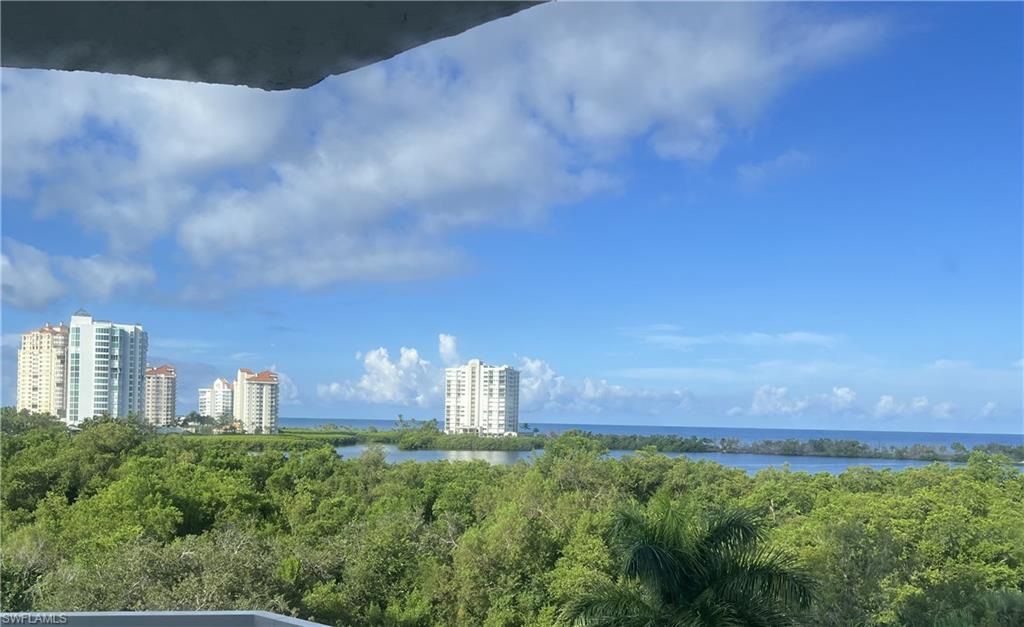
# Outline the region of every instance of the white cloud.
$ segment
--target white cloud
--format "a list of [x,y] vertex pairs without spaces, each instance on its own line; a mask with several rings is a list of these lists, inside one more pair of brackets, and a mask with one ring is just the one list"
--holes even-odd
[[[520,363],[520,407],[522,412],[583,413],[659,414],[684,411],[689,407],[691,396],[688,391],[680,389],[660,390],[622,386],[601,379],[585,378],[577,384],[570,382],[543,360],[523,357]],[[402,347],[398,360],[392,359],[387,349],[381,347],[366,353],[363,359],[364,374],[357,380],[322,384],[317,387],[318,395],[325,400],[339,399],[377,403],[439,407],[443,397],[443,368],[423,359],[417,349]],[[441,334],[439,344],[439,353],[456,349],[457,340],[454,336]]]
[[575,396],[575,392],[563,376],[556,373],[554,369],[544,360],[522,357],[520,367],[520,407],[526,411],[557,407],[570,403]]
[[416,349],[401,347],[398,360],[392,360],[387,348],[382,347],[366,352],[363,362],[365,372],[359,380],[317,385],[318,395],[324,399],[342,399],[368,402],[419,406],[426,407],[436,403],[440,396],[443,371],[421,358]]
[[442,332],[439,336],[439,353],[443,363],[449,365],[456,364],[461,362],[457,346],[457,337]]
[[[883,28],[876,21],[772,7],[681,4],[595,5],[556,4],[537,8],[410,51],[390,61],[327,80],[308,90],[284,93],[76,72],[4,71],[3,152],[20,158],[3,162],[4,192],[31,198],[39,215],[67,212],[83,227],[105,233],[115,256],[148,246],[155,238],[171,235],[200,270],[225,272],[239,284],[266,284],[313,288],[342,281],[409,279],[456,271],[463,253],[448,240],[453,230],[491,225],[518,226],[541,220],[551,208],[616,184],[610,161],[640,140],[664,160],[708,160],[737,132],[753,124],[766,104],[794,79],[872,45]],[[196,286],[185,286],[189,295],[209,293]]]
[[149,347],[158,351],[172,355],[181,354],[202,354],[218,348],[216,343],[201,339],[187,338],[178,338],[163,336],[152,336],[149,341]]
[[767,416],[776,415],[793,416],[813,412],[821,414],[841,415],[857,413],[859,411],[856,405],[857,395],[854,390],[847,386],[833,387],[830,393],[796,397],[791,395],[788,387],[768,385],[763,385],[755,390],[749,409],[745,410],[740,407],[733,407],[726,414],[732,416],[745,415],[758,416]]
[[913,365],[895,365],[881,358],[861,354],[842,360],[809,360],[777,359],[750,362],[747,354],[717,360],[696,358],[680,365],[626,368],[616,371],[617,376],[637,380],[675,382],[701,392],[703,398],[710,393],[734,393],[738,386],[750,385],[752,390],[766,381],[793,389],[831,389],[837,380],[845,382],[852,388],[867,391],[875,400],[880,395],[899,391],[900,401],[893,397],[891,409],[884,404],[878,413],[871,411],[875,403],[867,405],[866,415],[911,415],[931,406],[927,397],[942,395],[944,400],[956,400],[961,407],[979,405],[988,400],[999,403],[1001,407],[1018,407],[1024,387],[1019,370],[1008,365],[1001,368],[983,367],[960,361],[942,360],[938,367],[932,362]]
[[628,368],[617,371],[620,376],[639,379],[650,379],[672,381],[684,381],[690,384],[699,382],[706,384],[728,384],[747,383],[758,384],[766,380],[777,380],[784,377],[787,384],[792,383],[820,382],[866,373],[863,366],[847,363],[820,360],[800,361],[774,359],[749,363],[721,364],[713,361],[708,365]]
[[749,183],[758,183],[805,164],[808,160],[807,155],[798,150],[789,150],[773,158],[761,162],[741,164],[738,168],[738,173],[743,180]]
[[784,415],[801,413],[810,405],[807,398],[797,399],[790,398],[788,388],[765,385],[756,390],[749,412],[754,415],[768,415],[779,414]]
[[953,403],[948,401],[935,404],[932,409],[932,413],[936,418],[947,419],[952,417],[957,408]]
[[598,414],[612,412],[623,414],[637,413],[648,414],[678,413],[689,409],[692,395],[685,389],[657,390],[616,385],[604,380],[584,378],[580,384],[572,384],[564,376],[560,375],[544,360],[522,357],[520,365],[520,406],[524,412],[536,411]]
[[894,397],[890,395],[882,395],[875,407],[875,414],[881,417],[885,417],[898,414],[903,412],[905,408],[901,405],[898,405]]
[[0,281],[4,303],[10,306],[28,309],[39,309],[43,308],[61,296],[65,290],[63,284],[53,275],[51,260],[46,253],[38,249],[6,237],[2,239],[4,249],[0,255]]
[[[227,86],[156,80],[97,73],[11,70],[4,72],[3,151],[20,157],[3,161],[4,193],[32,197],[37,212],[68,211],[83,228],[104,233],[115,250],[137,249],[168,230],[175,219],[193,207],[197,190],[193,180],[224,169],[257,164],[266,158],[270,147],[279,147],[286,120],[288,95]],[[40,176],[46,185],[37,192],[31,182]]]
[[283,405],[294,405],[301,404],[298,389],[296,385],[289,375],[279,370],[276,365],[270,365],[267,369],[275,372],[278,376],[278,386],[279,402]]
[[829,398],[829,402],[833,410],[840,411],[846,410],[852,408],[856,401],[857,397],[856,393],[850,387],[834,387]]
[[994,401],[989,401],[984,404],[979,412],[979,417],[986,418],[992,415],[996,410],[998,406]]
[[908,402],[899,401],[892,395],[882,395],[874,409],[874,416],[882,418],[897,417],[923,414],[931,409],[934,416],[947,418],[955,407],[950,402],[945,402],[934,404],[925,396],[915,396]]
[[925,411],[929,405],[929,401],[927,397],[922,396],[918,396],[911,399],[909,407],[910,411],[916,413]]
[[752,347],[774,347],[792,345],[804,345],[828,348],[835,346],[839,341],[838,336],[802,331],[797,331],[778,333],[753,332],[741,333],[723,333],[704,335],[687,335],[682,333],[679,327],[659,324],[648,327],[640,332],[640,338],[645,342],[659,347],[685,350],[700,346],[719,345],[734,345]]
[[59,259],[60,266],[63,272],[76,281],[79,292],[91,298],[105,301],[121,290],[129,290],[152,283],[156,280],[156,274],[151,266],[126,260],[95,255],[87,258],[75,258],[63,257]]

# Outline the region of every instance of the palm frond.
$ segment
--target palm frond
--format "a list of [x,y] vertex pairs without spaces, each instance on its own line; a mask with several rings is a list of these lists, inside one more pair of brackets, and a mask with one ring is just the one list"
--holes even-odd
[[741,509],[729,509],[710,514],[706,522],[706,527],[702,534],[699,543],[703,549],[715,551],[720,550],[724,547],[740,547],[749,546],[763,540],[764,534],[762,525],[758,521],[755,513],[749,510]]
[[577,599],[562,613],[567,622],[580,626],[616,627],[655,625],[670,627],[776,627],[792,623],[790,610],[810,605],[815,584],[790,555],[763,546],[764,532],[755,515],[745,510],[724,511],[690,524],[681,508],[667,500],[658,500],[645,509],[635,505],[618,512],[614,532],[622,558],[622,580],[618,583],[605,583]]
[[666,624],[666,612],[657,599],[653,597],[641,587],[629,582],[603,582],[598,584],[590,591],[576,598],[563,610],[562,617],[563,622],[578,627],[654,627]]
[[653,514],[635,507],[622,510],[616,518],[615,531],[623,558],[622,573],[624,577],[637,580],[667,603],[677,603],[699,591],[703,580],[701,564],[695,561],[684,518],[677,508],[655,504]]
[[720,602],[711,594],[705,592],[698,597],[688,609],[687,613],[696,625],[703,627],[735,627],[740,624],[736,615],[730,604]]
[[814,589],[814,581],[808,574],[801,570],[793,557],[781,551],[769,547],[743,551],[722,562],[715,576],[718,583],[715,587],[723,597],[734,599],[758,598],[779,605],[806,607],[811,603]]

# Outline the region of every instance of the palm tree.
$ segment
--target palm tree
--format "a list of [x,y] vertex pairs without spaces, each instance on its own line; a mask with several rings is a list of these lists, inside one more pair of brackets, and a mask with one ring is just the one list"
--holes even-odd
[[662,499],[652,503],[648,511],[635,507],[617,513],[614,535],[623,558],[619,581],[601,583],[569,604],[563,615],[565,622],[581,627],[730,626],[785,626],[791,622],[789,611],[795,607],[806,607],[811,601],[812,581],[800,571],[791,557],[764,544],[764,529],[748,510],[725,511],[698,519],[689,519],[678,506]]

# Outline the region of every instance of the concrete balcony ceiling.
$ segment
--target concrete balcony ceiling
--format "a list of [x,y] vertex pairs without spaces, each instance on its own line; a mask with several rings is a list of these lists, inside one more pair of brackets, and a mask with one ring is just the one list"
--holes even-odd
[[298,0],[278,2],[223,1],[103,2],[51,2],[5,1],[0,4],[0,58],[4,67],[89,71],[256,87],[269,91],[310,87],[328,76],[354,70],[439,38],[448,37],[497,18],[508,16],[538,3],[534,2],[339,2]]

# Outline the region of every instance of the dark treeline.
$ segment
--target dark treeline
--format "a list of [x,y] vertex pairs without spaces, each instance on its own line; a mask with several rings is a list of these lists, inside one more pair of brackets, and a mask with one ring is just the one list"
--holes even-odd
[[[767,440],[745,444],[734,438],[715,440],[693,436],[597,434],[583,431],[575,431],[571,433],[591,439],[606,450],[639,450],[652,447],[659,452],[708,452],[743,453],[800,456],[813,456],[966,462],[972,452],[960,443],[954,443],[952,447],[918,444],[908,447],[873,447],[857,440],[811,439]],[[355,442],[393,444],[404,450],[490,450],[523,451],[542,449],[548,441],[557,438],[557,434],[523,434],[516,437],[497,438],[468,435],[448,435],[439,430],[436,421],[414,422],[400,419],[392,431],[327,429],[322,431],[295,429],[284,429],[285,434],[306,434],[343,432],[349,435]],[[1016,446],[996,443],[992,443],[974,448],[987,453],[1004,455],[1014,461],[1024,461],[1024,443]]]
[[[975,451],[964,466],[937,464],[897,472],[855,468],[839,475],[764,470],[753,476],[712,462],[670,458],[647,449],[623,459],[609,459],[603,442],[576,433],[547,438],[533,465],[492,466],[482,462],[387,463],[378,447],[355,459],[341,459],[330,444],[296,434],[261,438],[159,435],[133,421],[93,420],[73,434],[53,418],[3,411],[0,447],[0,609],[11,611],[265,609],[331,624],[389,627],[468,626],[501,627],[631,623],[628,616],[648,616],[648,624],[876,625],[1009,627],[1024,624],[1024,475],[1005,458]],[[655,543],[669,563],[643,548]]]

